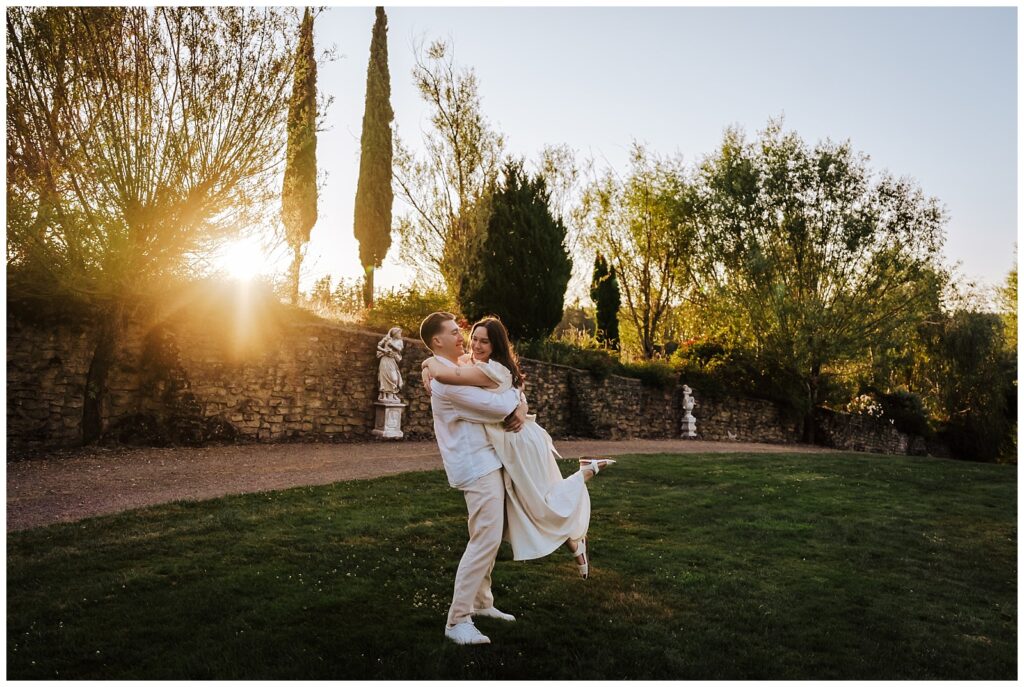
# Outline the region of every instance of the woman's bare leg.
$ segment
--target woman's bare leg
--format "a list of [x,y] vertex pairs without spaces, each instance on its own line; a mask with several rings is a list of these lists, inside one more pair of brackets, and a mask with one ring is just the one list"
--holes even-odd
[[[572,541],[567,539],[565,543],[566,548],[572,553],[575,553],[578,547],[574,545]],[[574,557],[578,565],[581,565],[586,562],[586,559],[581,555]]]

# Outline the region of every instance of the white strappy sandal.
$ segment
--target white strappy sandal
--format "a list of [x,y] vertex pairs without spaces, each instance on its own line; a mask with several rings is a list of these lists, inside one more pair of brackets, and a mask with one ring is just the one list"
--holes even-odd
[[600,472],[601,466],[599,463],[603,463],[605,468],[609,467],[617,463],[617,461],[606,458],[580,458],[579,460],[581,469],[588,468],[592,468],[593,473],[595,476]]
[[571,553],[575,562],[576,557],[582,556],[585,562],[581,564],[577,562],[576,565],[580,574],[583,579],[588,579],[589,571],[589,557],[587,554],[587,537],[585,537],[575,542],[577,549]]

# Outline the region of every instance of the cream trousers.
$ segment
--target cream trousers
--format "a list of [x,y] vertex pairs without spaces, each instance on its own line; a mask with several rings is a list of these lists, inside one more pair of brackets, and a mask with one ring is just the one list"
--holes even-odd
[[491,591],[491,574],[502,539],[504,522],[505,492],[503,469],[497,469],[481,477],[463,489],[468,511],[469,541],[459,564],[455,579],[453,598],[446,625],[450,627],[470,619],[472,610],[493,607],[493,597]]

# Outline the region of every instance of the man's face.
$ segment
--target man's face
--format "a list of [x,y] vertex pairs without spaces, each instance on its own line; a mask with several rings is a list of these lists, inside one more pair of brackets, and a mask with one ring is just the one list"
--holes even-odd
[[457,357],[464,353],[464,339],[461,331],[457,323],[453,319],[445,322],[441,332],[434,336],[434,352],[439,354]]

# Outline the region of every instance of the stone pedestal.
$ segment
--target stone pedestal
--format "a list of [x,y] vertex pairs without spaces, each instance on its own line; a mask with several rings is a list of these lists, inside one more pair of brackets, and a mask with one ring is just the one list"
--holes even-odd
[[372,435],[386,439],[401,439],[404,435],[401,429],[401,422],[403,410],[408,404],[403,403],[385,402],[375,401],[376,412],[375,427],[372,431]]
[[681,422],[682,436],[684,438],[696,438],[696,420],[688,409]]

